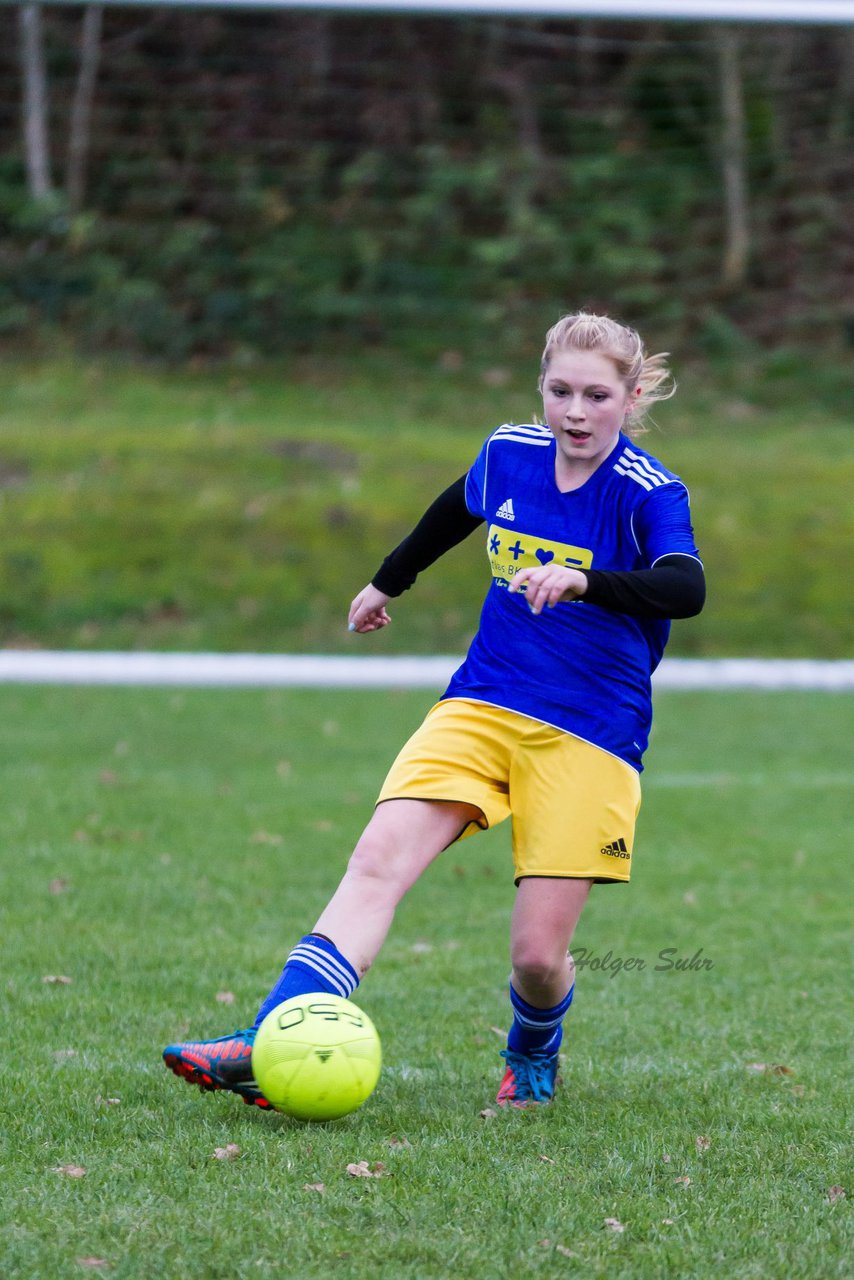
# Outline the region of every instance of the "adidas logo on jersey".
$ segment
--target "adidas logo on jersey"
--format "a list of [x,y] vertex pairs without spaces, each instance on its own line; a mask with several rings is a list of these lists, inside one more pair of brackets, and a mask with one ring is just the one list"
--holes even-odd
[[630,856],[625,839],[622,837],[607,844],[599,850],[602,855],[630,860]]
[[513,507],[512,498],[508,498],[499,508],[496,512],[496,518],[500,518],[512,521],[516,520]]

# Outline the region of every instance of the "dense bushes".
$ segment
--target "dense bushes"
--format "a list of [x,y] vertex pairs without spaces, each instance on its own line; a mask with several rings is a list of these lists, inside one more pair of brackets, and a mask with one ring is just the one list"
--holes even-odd
[[[0,168],[0,212],[6,233],[0,257],[0,333],[6,341],[64,331],[85,349],[116,348],[175,359],[199,352],[246,357],[340,339],[385,341],[442,334],[463,345],[480,337],[512,347],[544,305],[600,305],[716,348],[737,343],[744,332],[765,340],[849,340],[854,261],[848,32],[757,26],[741,44],[737,69],[740,134],[726,136],[720,97],[727,91],[713,30],[685,24],[499,22],[140,9],[106,11],[89,153],[89,187],[83,211],[71,215],[59,179],[51,196],[35,202],[27,193],[19,135],[15,11],[0,11],[6,91],[0,131],[7,157]],[[51,143],[55,177],[67,142],[66,119],[76,77],[79,12],[46,7],[45,44],[51,96]],[[750,252],[742,282],[724,284],[721,265],[735,215],[722,179],[721,150],[736,145],[746,187]]]

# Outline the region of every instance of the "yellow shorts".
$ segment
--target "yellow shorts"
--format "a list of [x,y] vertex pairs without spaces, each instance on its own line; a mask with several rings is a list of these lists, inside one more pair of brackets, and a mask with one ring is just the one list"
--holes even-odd
[[469,825],[462,837],[512,817],[512,846],[516,881],[527,876],[591,878],[601,882],[629,881],[635,824],[640,805],[640,775],[627,763],[571,734],[490,704],[451,698],[435,705],[398,755],[381,789],[377,803],[396,798],[412,798],[463,801],[481,808],[484,820]]

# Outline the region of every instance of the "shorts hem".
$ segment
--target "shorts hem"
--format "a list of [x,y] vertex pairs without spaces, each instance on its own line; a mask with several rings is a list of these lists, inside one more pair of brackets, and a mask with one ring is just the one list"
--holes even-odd
[[488,830],[491,824],[481,805],[467,796],[461,795],[426,795],[420,792],[395,791],[389,794],[380,794],[375,803],[375,808],[388,801],[402,799],[421,800],[429,802],[450,803],[465,803],[480,810],[482,820],[474,819],[466,827],[476,826],[481,830]]
[[630,883],[630,876],[610,875],[606,876],[594,870],[537,870],[516,871],[513,876],[517,885],[522,879],[531,878],[589,879],[595,883]]

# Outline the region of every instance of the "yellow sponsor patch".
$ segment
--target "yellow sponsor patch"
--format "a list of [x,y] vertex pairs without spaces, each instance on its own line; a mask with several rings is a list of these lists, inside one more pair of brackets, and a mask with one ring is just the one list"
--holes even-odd
[[539,538],[491,524],[487,537],[487,552],[493,576],[500,585],[508,585],[512,579],[521,569],[541,567],[551,563],[570,568],[583,569],[592,567],[593,554],[590,549]]

